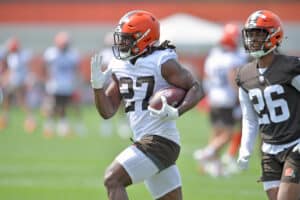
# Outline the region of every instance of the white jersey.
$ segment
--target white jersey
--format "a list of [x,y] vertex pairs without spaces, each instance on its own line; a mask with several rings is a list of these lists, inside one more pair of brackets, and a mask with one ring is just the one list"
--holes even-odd
[[117,79],[118,79],[120,92],[123,98],[123,101],[125,105],[125,111],[134,134],[132,139],[137,140],[142,139],[142,136],[151,134],[154,135],[158,135],[169,139],[179,144],[179,134],[177,130],[175,120],[166,121],[156,117],[150,116],[150,113],[147,109],[149,97],[160,89],[169,87],[168,82],[163,77],[161,73],[161,65],[170,59],[177,59],[177,56],[174,50],[168,49],[164,50],[158,50],[147,56],[138,58],[134,66],[128,61],[113,59],[109,65]]
[[74,91],[76,87],[76,80],[77,68],[79,64],[79,55],[77,51],[70,49],[65,52],[60,51],[57,47],[49,47],[44,54],[44,59],[47,64],[47,69],[49,76],[49,78],[46,84],[46,88],[48,93],[52,94],[65,95],[71,95]]
[[242,65],[247,61],[246,56],[239,51],[235,52],[228,52],[219,47],[217,47],[212,49],[207,58],[205,62],[204,69],[206,77],[204,80],[204,87],[208,96],[208,100],[211,106],[215,107],[219,107],[232,108],[235,106],[237,98],[237,93],[231,84],[228,78],[229,72],[233,69]]
[[31,58],[31,54],[28,52],[30,51],[22,50],[15,53],[10,53],[8,54],[6,59],[8,68],[10,73],[9,74],[9,87],[15,88],[13,87],[19,87],[23,85],[25,85],[25,83],[28,71],[29,66],[28,65]]

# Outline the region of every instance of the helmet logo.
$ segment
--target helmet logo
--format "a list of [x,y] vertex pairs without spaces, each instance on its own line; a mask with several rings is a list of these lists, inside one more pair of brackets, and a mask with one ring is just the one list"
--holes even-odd
[[266,16],[262,14],[259,16],[264,19],[266,19]]
[[141,37],[137,39],[137,42],[141,41],[143,39],[150,33],[151,29],[147,29],[147,30]]
[[263,12],[260,11],[256,12],[250,16],[249,23],[248,21],[249,25],[251,25],[255,26],[258,19],[259,18],[267,19],[265,18],[267,17],[263,14],[261,13]]
[[256,12],[251,16],[252,21],[253,20],[256,20],[261,17],[261,18],[266,19],[266,16],[260,11]]

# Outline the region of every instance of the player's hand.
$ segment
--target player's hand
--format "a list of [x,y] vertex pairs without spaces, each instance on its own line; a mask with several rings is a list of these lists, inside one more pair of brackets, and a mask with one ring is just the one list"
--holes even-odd
[[240,169],[244,170],[248,169],[249,161],[249,157],[245,158],[247,157],[239,157],[237,161],[237,163]]
[[168,120],[174,120],[178,118],[179,116],[178,109],[177,109],[173,107],[168,104],[165,96],[161,96],[162,104],[162,108],[159,110],[153,108],[149,106],[148,107],[149,112],[150,110],[150,115],[154,117],[157,117]]
[[106,71],[102,72],[102,56],[99,52],[99,54],[94,54],[96,55],[92,56],[90,64],[91,72],[91,80],[90,80],[92,88],[96,89],[100,89],[104,87],[104,85],[106,82],[111,76],[112,71],[111,68],[107,69]]
[[298,152],[300,155],[300,143],[299,143],[293,148],[292,152]]

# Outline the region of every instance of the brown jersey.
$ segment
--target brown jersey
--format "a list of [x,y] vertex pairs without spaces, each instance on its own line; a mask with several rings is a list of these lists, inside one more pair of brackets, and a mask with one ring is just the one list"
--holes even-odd
[[259,74],[256,61],[247,64],[239,70],[236,81],[239,87],[240,87],[247,92],[254,108],[258,116],[259,126],[262,136],[263,141],[270,144],[283,144],[288,143],[296,139],[300,138],[300,93],[296,88],[291,85],[291,81],[295,76],[300,75],[300,62],[299,58],[290,56],[280,55],[276,55],[272,63],[264,73],[263,76]]

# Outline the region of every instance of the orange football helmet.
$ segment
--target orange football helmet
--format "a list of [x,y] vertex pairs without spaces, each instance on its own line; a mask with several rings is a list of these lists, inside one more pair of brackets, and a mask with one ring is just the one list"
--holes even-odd
[[270,53],[278,47],[282,41],[283,37],[283,30],[280,18],[272,12],[267,10],[260,10],[251,14],[248,18],[246,22],[242,31],[243,40],[245,49],[255,58],[259,58]]
[[226,23],[223,29],[223,33],[221,37],[220,44],[224,47],[230,50],[235,50],[239,46],[240,38],[240,31],[239,27],[235,24],[231,23]]
[[160,34],[160,25],[158,21],[154,16],[154,15],[146,11],[140,10],[135,10],[127,13],[121,18],[118,25],[115,30],[114,35],[114,41],[113,50],[114,54],[117,59],[128,60],[133,58],[144,53],[150,48],[155,45],[159,44]]
[[8,51],[8,52],[13,53],[17,52],[20,48],[20,46],[21,46],[18,38],[16,37],[12,37],[8,39],[6,43],[6,47]]

